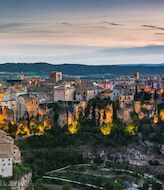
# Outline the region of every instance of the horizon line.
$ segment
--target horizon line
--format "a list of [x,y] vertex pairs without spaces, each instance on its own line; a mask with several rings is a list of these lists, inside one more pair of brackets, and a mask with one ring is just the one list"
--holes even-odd
[[88,64],[72,63],[58,63],[42,62],[7,62],[5,63],[0,63],[0,65],[11,64],[42,64],[55,65],[53,66],[58,65],[74,65],[89,66],[137,66],[135,65],[142,66],[150,66],[148,65],[152,66],[153,65],[155,66],[162,65],[163,67],[164,63],[160,62],[161,63],[120,63],[116,64],[118,63],[112,64],[101,64],[103,65],[99,64]]

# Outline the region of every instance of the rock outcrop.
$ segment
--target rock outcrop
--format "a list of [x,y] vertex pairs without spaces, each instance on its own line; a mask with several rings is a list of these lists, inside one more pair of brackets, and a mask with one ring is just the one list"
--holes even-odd
[[6,182],[6,180],[0,180],[0,186],[3,186],[4,190],[5,188],[5,187],[10,190],[26,190],[29,185],[31,181],[32,175],[31,171],[30,173],[28,173],[24,175],[18,180],[9,180],[9,178]]

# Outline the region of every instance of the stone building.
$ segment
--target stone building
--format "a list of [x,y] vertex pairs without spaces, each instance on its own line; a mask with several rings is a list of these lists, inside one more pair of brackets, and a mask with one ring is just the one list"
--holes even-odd
[[13,165],[12,161],[13,162],[12,158],[10,154],[1,154],[0,152],[0,176],[5,177],[11,177],[13,174],[13,167],[12,163]]
[[54,99],[55,103],[57,101],[74,101],[75,99],[75,88],[69,85],[60,85],[62,86],[58,86],[54,88]]
[[103,92],[104,89],[102,87],[96,86],[79,86],[76,90],[76,92],[75,97],[76,101],[84,101],[88,102],[89,100],[95,97],[100,93]]
[[37,98],[39,102],[39,103],[43,104],[44,103],[48,103],[53,102],[54,98],[54,84],[41,84],[39,85],[30,85],[27,89],[28,93],[30,96],[31,97]]
[[8,133],[3,132],[5,131],[0,130],[0,154],[6,155],[10,155],[12,158],[14,163],[20,163],[21,161],[21,154],[19,148],[15,145],[14,144],[14,139],[11,137],[6,134]]
[[49,79],[53,81],[58,82],[62,80],[62,72],[54,71],[55,72],[51,72],[49,76]]

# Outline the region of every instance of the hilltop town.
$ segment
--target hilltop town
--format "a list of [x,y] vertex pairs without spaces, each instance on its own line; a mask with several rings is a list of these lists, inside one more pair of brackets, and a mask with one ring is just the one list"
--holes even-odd
[[149,76],[140,78],[138,72],[135,73],[133,77],[119,77],[110,81],[106,80],[89,81],[78,79],[62,78],[62,72],[51,72],[48,78],[26,78],[22,72],[19,79],[8,79],[6,84],[1,84],[0,89],[0,96],[1,112],[0,117],[1,129],[7,132],[13,137],[28,136],[35,134],[41,134],[52,127],[54,123],[54,114],[51,110],[55,104],[63,109],[60,111],[56,123],[61,128],[67,125],[70,126],[79,120],[79,115],[81,112],[81,116],[91,120],[95,119],[96,124],[101,128],[113,123],[113,117],[116,117],[124,123],[130,125],[133,121],[134,115],[140,120],[144,120],[148,119],[152,125],[157,125],[164,120],[163,119],[164,80],[161,76]]
[[[164,79],[163,75],[141,76],[138,71],[131,76],[119,76],[109,80],[86,80],[79,78],[70,78],[63,76],[62,72],[55,71],[50,73],[48,77],[44,78],[34,77],[28,77],[21,71],[19,79],[10,79],[0,85],[0,175],[3,178],[15,176],[14,168],[23,166],[29,158],[28,151],[25,144],[28,139],[31,144],[27,145],[32,148],[36,145],[31,143],[32,140],[36,144],[40,142],[41,146],[49,147],[48,143],[52,144],[52,148],[56,147],[59,142],[55,141],[62,133],[61,147],[65,142],[68,146],[73,145],[78,146],[77,158],[75,158],[74,163],[97,163],[96,159],[103,163],[111,162],[120,163],[127,163],[134,166],[146,166],[155,164],[164,167],[164,103]],[[20,177],[27,175],[22,186],[12,187],[21,190],[26,188],[28,183],[30,184],[32,172],[29,169]],[[40,172],[40,166],[37,167],[31,166],[35,173],[43,175],[44,172],[48,172],[49,167],[45,168]],[[47,134],[51,135],[46,142],[41,138],[46,138]],[[160,179],[164,174],[159,170]],[[40,138],[36,143],[35,138]],[[92,136],[92,142],[88,141]],[[56,169],[59,167],[53,167],[50,169]],[[107,145],[113,147],[108,149]],[[155,170],[151,168],[150,173]],[[71,138],[74,139],[71,145]],[[95,149],[94,141],[97,144]],[[156,153],[158,149],[160,154]],[[83,157],[78,157],[79,154]],[[21,157],[21,150],[23,155]]]
[[164,0],[22,0],[0,0],[0,190],[164,190]]

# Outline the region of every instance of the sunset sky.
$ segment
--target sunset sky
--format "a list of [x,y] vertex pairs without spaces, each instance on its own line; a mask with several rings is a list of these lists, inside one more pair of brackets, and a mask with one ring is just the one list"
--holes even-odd
[[160,63],[164,62],[164,0],[0,0],[0,63],[11,62],[47,62],[55,64],[68,63],[93,64],[112,64],[147,63]]

